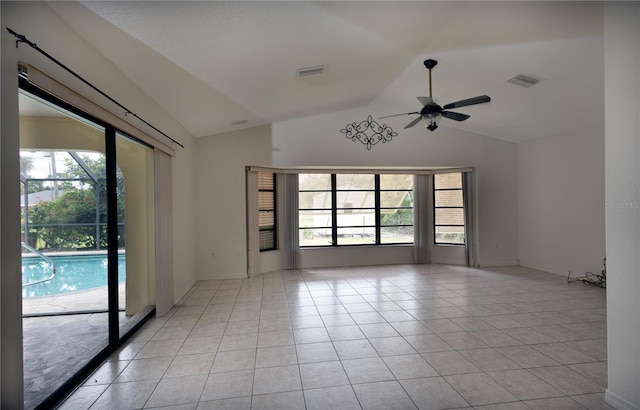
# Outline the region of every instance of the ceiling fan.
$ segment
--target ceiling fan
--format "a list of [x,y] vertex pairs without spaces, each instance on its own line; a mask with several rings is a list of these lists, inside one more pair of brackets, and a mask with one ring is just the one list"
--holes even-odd
[[447,104],[442,107],[434,102],[432,96],[432,91],[431,70],[437,65],[437,61],[432,59],[428,59],[423,62],[429,73],[429,97],[416,97],[422,103],[423,107],[420,111],[398,114],[380,117],[380,119],[404,115],[419,115],[419,117],[413,120],[403,128],[410,128],[417,124],[420,120],[424,120],[426,128],[433,132],[437,127],[441,116],[456,121],[463,121],[471,117],[468,115],[446,110],[453,108],[457,108],[484,103],[491,101],[490,96],[484,95],[462,100]]

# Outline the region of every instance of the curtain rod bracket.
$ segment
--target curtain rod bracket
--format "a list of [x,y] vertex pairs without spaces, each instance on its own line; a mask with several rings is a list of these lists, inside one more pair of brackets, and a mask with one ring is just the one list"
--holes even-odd
[[16,43],[16,48],[20,47],[19,46],[19,43],[24,43],[29,45],[34,48],[38,47],[37,46],[36,44],[31,42],[27,39],[25,35],[19,34],[7,27],[8,32],[13,35],[17,38]]

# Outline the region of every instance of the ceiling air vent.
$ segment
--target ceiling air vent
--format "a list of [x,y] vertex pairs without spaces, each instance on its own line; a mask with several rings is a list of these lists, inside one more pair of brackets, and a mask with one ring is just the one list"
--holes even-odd
[[543,79],[527,74],[520,73],[507,81],[510,83],[515,84],[527,88],[531,87],[541,81]]
[[246,124],[248,123],[248,120],[238,120],[240,121],[235,121],[231,122],[232,127],[233,126],[236,126]]
[[296,77],[301,77],[320,74],[322,73],[324,69],[324,65],[317,65],[319,66],[306,67],[297,69],[296,72]]

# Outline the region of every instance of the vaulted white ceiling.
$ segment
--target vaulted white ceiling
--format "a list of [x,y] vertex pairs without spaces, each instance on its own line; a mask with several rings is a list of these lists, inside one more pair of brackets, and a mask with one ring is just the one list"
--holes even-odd
[[[428,95],[428,74],[422,62],[429,57],[439,61],[433,72],[433,99],[442,104],[482,94],[491,95],[492,103],[456,109],[472,117],[460,123],[444,119],[442,125],[515,142],[557,134],[574,129],[597,125],[603,118],[603,38],[602,5],[598,2],[399,2],[395,1],[281,2],[262,1],[134,2],[53,2],[47,3],[80,34],[197,138],[311,115],[364,106],[375,116],[415,111],[421,108],[415,97]],[[523,88],[506,82],[520,72],[544,79],[533,88]],[[322,75],[296,78],[296,68],[325,65]],[[384,120],[398,130],[413,118],[402,116]]]

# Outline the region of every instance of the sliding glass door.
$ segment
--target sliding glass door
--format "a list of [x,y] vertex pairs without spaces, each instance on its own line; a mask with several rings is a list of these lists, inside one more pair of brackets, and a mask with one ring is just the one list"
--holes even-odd
[[48,408],[112,350],[126,333],[139,325],[153,310],[155,302],[155,238],[154,221],[153,150],[93,118],[21,82],[20,105],[22,272],[25,408]]

